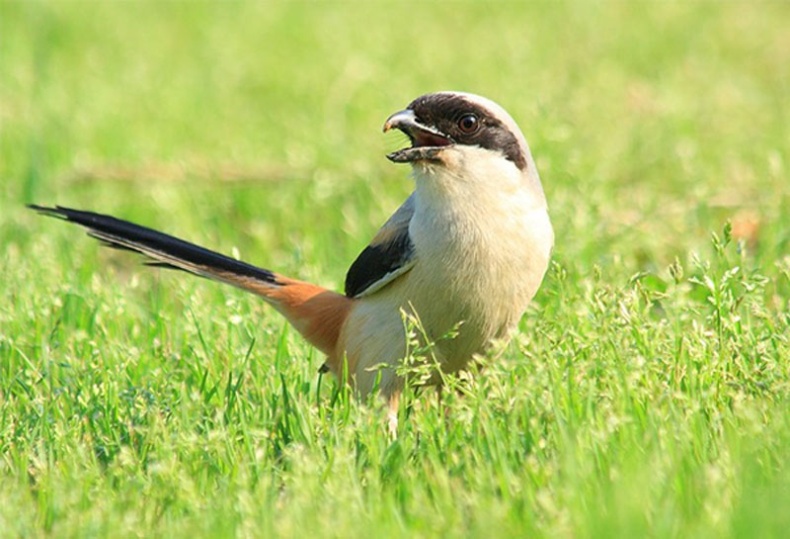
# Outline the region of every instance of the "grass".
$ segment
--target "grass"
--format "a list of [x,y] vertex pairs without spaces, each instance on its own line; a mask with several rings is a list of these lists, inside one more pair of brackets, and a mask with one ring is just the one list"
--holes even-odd
[[[0,487],[0,533],[3,537],[188,536],[782,537],[790,524],[790,313],[790,191],[788,187],[790,8],[782,2],[610,3],[128,3],[7,1],[0,4]],[[507,353],[440,403],[429,395],[412,395],[395,443],[384,432],[381,409],[358,404],[316,372],[322,358],[257,299],[217,284],[141,266],[132,256],[100,248],[74,228],[34,216],[24,203],[56,203],[116,214],[304,279],[339,289],[348,265],[411,188],[406,171],[382,158],[404,140],[378,134],[383,120],[421,93],[450,87],[490,96],[510,110],[531,142],[549,199],[557,238],[553,267]]]

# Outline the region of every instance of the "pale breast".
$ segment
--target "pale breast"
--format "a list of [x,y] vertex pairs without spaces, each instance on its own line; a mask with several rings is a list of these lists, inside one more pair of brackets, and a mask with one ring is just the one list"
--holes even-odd
[[[432,339],[441,339],[439,347],[449,370],[462,369],[474,353],[483,353],[490,340],[504,338],[518,321],[539,287],[548,265],[552,241],[551,226],[545,209],[529,210],[517,209],[499,218],[488,218],[480,212],[464,212],[460,215],[443,215],[435,211],[424,221],[416,214],[413,223],[413,238],[420,262],[430,260],[430,264],[419,263],[409,275],[409,294],[413,299],[414,307]],[[444,337],[455,328],[458,334],[452,339]]]

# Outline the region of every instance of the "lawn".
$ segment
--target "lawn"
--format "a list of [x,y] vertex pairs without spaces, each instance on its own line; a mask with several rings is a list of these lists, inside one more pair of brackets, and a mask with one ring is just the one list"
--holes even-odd
[[[0,8],[0,537],[785,537],[790,526],[790,4],[781,2],[278,3],[5,1]],[[102,248],[77,228],[39,217],[25,203],[60,204],[121,216],[286,274],[340,289],[347,266],[413,187],[406,168],[385,159],[406,137],[380,133],[385,118],[420,94],[441,89],[465,90],[491,97],[511,112],[529,140],[547,193],[557,240],[551,269],[511,346],[473,379],[454,380],[441,403],[429,392],[410,392],[396,442],[386,435],[381,407],[357,403],[318,371],[323,359],[258,298],[189,275],[144,267],[132,254]]]

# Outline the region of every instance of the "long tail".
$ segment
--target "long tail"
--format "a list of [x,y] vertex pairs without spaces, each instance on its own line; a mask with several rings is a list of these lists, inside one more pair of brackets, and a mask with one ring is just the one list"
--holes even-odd
[[266,269],[259,268],[157,231],[106,215],[57,206],[53,207],[29,205],[30,208],[46,215],[60,218],[85,227],[89,234],[111,247],[130,250],[148,257],[148,265],[182,270],[204,277],[226,283],[259,295],[283,314],[309,342],[328,355],[334,355],[341,327],[352,305],[352,299],[312,284],[288,278]]

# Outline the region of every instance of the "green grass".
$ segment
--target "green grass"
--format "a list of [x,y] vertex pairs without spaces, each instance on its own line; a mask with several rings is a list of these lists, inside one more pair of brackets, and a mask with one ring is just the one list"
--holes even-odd
[[[23,537],[289,537],[783,537],[790,525],[790,116],[790,7],[783,2],[605,3],[189,3],[5,2],[0,10],[0,537]],[[404,138],[379,134],[383,119],[421,93],[441,89],[467,90],[491,97],[511,111],[530,140],[549,200],[557,239],[552,270],[504,356],[439,404],[430,393],[410,396],[397,442],[388,440],[380,408],[357,404],[316,373],[322,359],[260,301],[233,289],[179,274],[145,268],[131,255],[101,248],[75,228],[33,215],[24,203],[65,204],[126,217],[291,275],[338,289],[350,262],[412,187],[406,170],[384,159]]]

